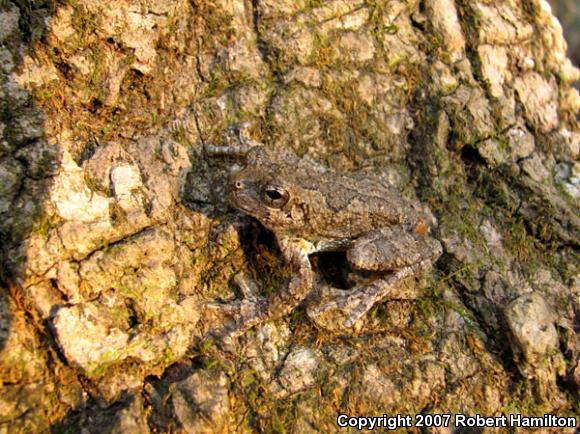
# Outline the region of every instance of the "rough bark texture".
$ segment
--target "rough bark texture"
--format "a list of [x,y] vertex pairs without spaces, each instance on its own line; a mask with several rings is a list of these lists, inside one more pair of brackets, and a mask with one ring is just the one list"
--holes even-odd
[[[580,98],[571,85],[580,75],[566,57],[561,28],[544,0],[416,0],[400,1],[180,0],[52,1],[0,0],[0,230],[3,266],[0,329],[0,432],[66,431],[82,432],[335,432],[336,414],[451,412],[491,415],[505,413],[578,415],[580,282],[578,264],[580,171],[577,114]],[[259,325],[244,336],[235,359],[212,345],[207,333],[229,320],[204,307],[205,302],[240,298],[230,280],[239,270],[255,276],[265,293],[281,287],[288,276],[269,233],[228,206],[225,194],[228,165],[204,159],[202,144],[224,142],[229,126],[248,121],[252,138],[273,147],[286,147],[339,171],[365,167],[390,177],[406,194],[427,203],[439,222],[434,234],[446,249],[431,275],[409,282],[417,296],[404,300],[386,300],[374,310],[361,331],[331,335],[317,331],[300,309],[284,319]],[[319,257],[317,272],[323,275],[329,261]]]
[[[551,0],[550,3],[552,6],[554,14],[558,17],[562,24],[565,38],[568,44],[568,55],[576,66],[580,65],[580,3],[573,0]],[[580,83],[576,82],[574,85],[578,88]]]

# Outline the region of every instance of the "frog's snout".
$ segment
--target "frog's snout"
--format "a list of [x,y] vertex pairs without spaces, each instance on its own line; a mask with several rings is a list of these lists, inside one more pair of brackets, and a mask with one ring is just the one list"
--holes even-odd
[[233,179],[230,185],[228,193],[230,200],[235,206],[240,207],[243,205],[247,205],[251,201],[252,193],[252,183],[242,179]]
[[246,187],[245,183],[243,180],[236,177],[231,177],[227,186],[227,192],[230,198],[234,197]]

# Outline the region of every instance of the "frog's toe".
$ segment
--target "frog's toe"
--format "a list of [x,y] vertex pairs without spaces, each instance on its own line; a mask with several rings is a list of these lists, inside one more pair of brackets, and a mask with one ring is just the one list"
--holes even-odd
[[339,331],[343,329],[357,328],[361,324],[361,320],[372,307],[376,303],[388,296],[393,292],[395,285],[400,279],[400,272],[396,272],[386,280],[378,279],[368,285],[347,290],[340,290],[323,288],[320,292],[320,302],[306,310],[309,317],[318,327],[332,331]]
[[238,304],[238,302],[221,303],[217,302],[209,302],[205,304],[207,308],[227,315],[234,316],[239,312],[241,308]]
[[238,287],[242,294],[244,298],[250,299],[255,298],[259,291],[258,286],[255,281],[242,272],[240,272],[235,275],[233,279],[233,283]]
[[209,348],[214,348],[221,352],[233,355],[237,354],[238,344],[238,336],[233,328],[229,327],[225,327],[220,329],[210,331],[207,336],[209,338],[207,342],[211,342],[211,345],[206,346]]
[[212,302],[205,304],[209,308],[218,311],[229,316],[235,317],[238,322],[248,317],[253,317],[257,315],[262,307],[263,301],[261,298],[255,297],[222,303],[216,302]]
[[219,311],[219,312],[231,317],[233,321],[223,320],[226,324],[213,334],[217,338],[220,348],[227,352],[231,353],[235,352],[237,338],[244,334],[250,328],[262,321],[267,304],[265,299],[261,297],[254,297],[247,299],[237,300],[225,303],[209,303],[208,306]]
[[333,303],[334,304],[328,304],[311,309],[307,311],[309,318],[318,328],[332,332],[346,332],[353,329],[358,330],[361,326],[361,320],[366,312],[353,314],[346,307],[340,307]]
[[361,304],[366,304],[364,299],[358,298],[353,291],[347,291],[326,287],[321,291],[321,298],[319,302],[313,305],[308,306],[307,310],[307,314],[310,320],[318,327],[325,330],[338,332],[350,329],[356,325],[358,321],[370,308],[365,306],[361,308]]
[[360,303],[358,305],[344,309],[344,313],[347,318],[343,322],[343,326],[347,328],[351,328],[360,320],[365,316],[368,311],[372,308],[373,304],[368,305],[367,303]]
[[217,344],[221,350],[227,353],[231,354],[235,354],[238,346],[237,340],[237,336],[235,336],[229,331],[218,336]]
[[205,304],[208,308],[233,317],[238,318],[251,317],[256,315],[256,311],[261,308],[264,302],[262,297],[258,296],[259,291],[255,282],[245,274],[240,272],[235,275],[233,279],[234,284],[238,287],[242,294],[242,298],[243,299],[225,302],[209,302]]

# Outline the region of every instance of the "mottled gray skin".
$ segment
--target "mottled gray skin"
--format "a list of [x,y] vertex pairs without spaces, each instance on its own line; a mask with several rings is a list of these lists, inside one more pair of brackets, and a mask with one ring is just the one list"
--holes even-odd
[[331,311],[341,311],[345,327],[350,327],[380,300],[391,293],[395,284],[403,278],[413,275],[430,266],[441,254],[441,244],[426,234],[427,229],[418,204],[403,198],[398,191],[362,173],[338,173],[330,171],[310,161],[298,157],[289,151],[256,146],[247,150],[245,167],[231,177],[230,201],[235,208],[257,219],[276,236],[282,255],[293,270],[293,275],[287,286],[265,299],[255,297],[245,282],[238,281],[246,298],[230,304],[227,310],[236,316],[235,327],[228,332],[228,336],[238,336],[254,325],[268,319],[279,318],[291,312],[309,293],[313,286],[313,274],[308,255],[322,251],[346,251],[348,261],[354,269],[382,272],[382,276],[369,284],[346,291],[337,290],[334,299],[321,305],[309,306],[308,315],[316,323],[322,325],[317,319]]

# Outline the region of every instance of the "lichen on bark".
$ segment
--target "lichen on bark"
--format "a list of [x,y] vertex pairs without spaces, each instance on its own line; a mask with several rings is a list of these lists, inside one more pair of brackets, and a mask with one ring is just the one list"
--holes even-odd
[[[337,414],[415,414],[424,412],[496,415],[510,413],[579,415],[577,396],[580,379],[578,324],[580,281],[578,266],[580,170],[579,94],[572,86],[580,75],[567,58],[562,31],[545,0],[308,1],[236,0],[92,1],[0,0],[0,238],[2,245],[0,356],[0,431],[23,432],[50,430],[137,432],[335,432]],[[264,293],[278,290],[289,276],[270,233],[228,207],[226,191],[229,166],[204,158],[203,145],[226,142],[231,126],[245,124],[251,138],[272,147],[286,148],[338,171],[370,170],[399,186],[404,194],[428,205],[439,223],[433,232],[445,249],[432,273],[406,282],[419,297],[384,301],[369,314],[361,331],[333,335],[317,330],[299,308],[288,317],[259,325],[242,337],[235,359],[212,344],[208,334],[228,320],[207,308],[207,302],[239,298],[231,280],[238,271],[255,276]],[[318,274],[331,280],[333,258],[315,258]]]

